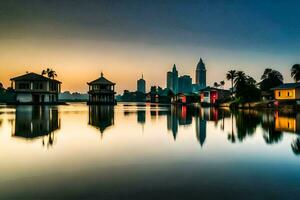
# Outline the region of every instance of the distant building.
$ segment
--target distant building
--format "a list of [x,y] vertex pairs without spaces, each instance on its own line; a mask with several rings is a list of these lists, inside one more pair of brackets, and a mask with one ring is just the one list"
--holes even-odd
[[196,84],[199,90],[200,89],[203,87],[206,87],[206,68],[204,63],[201,57],[200,60],[197,65],[196,72]]
[[167,72],[167,88],[173,91],[173,93],[177,94],[178,92],[178,72],[176,68],[176,66],[174,63],[172,70],[172,71]]
[[145,94],[146,92],[146,82],[143,78],[143,74],[142,77],[142,78],[137,81],[137,92],[140,92]]
[[300,83],[287,83],[278,86],[272,89],[274,91],[274,95],[276,100],[299,100],[300,98]]
[[214,104],[223,102],[227,99],[230,98],[231,92],[228,90],[218,88],[210,87],[206,87],[200,90],[199,91],[200,97],[200,101],[201,103]]
[[181,75],[178,79],[178,93],[188,93],[192,92],[192,78],[190,76],[186,75],[182,76]]
[[173,76],[172,78],[173,74],[170,70],[168,73],[167,71],[167,88],[171,90],[172,90],[173,86]]
[[106,79],[103,75],[103,73],[101,73],[101,77],[91,82],[87,83],[89,86],[89,92],[88,90],[89,97],[88,104],[97,104],[101,105],[106,104],[111,105],[115,104],[115,93],[114,89],[115,83],[112,82]]
[[172,98],[171,102],[174,104],[182,104],[186,105],[189,104],[198,103],[199,101],[199,96],[197,94],[193,93],[179,93],[175,95]]
[[38,74],[34,73],[28,73],[23,75],[9,79],[11,80],[11,86],[13,89],[16,95],[16,102],[18,103],[29,104],[41,104],[54,103],[58,103],[58,94],[60,93],[61,89],[61,82],[57,80],[48,78]]

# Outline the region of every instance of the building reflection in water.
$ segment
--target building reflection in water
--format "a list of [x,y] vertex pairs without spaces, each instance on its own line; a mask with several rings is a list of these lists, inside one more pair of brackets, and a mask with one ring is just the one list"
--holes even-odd
[[[225,131],[225,118],[229,118],[231,122],[231,126],[227,127],[228,133],[227,139],[232,143],[237,141],[242,142],[247,138],[252,137],[256,132],[257,127],[261,126],[263,130],[263,137],[267,145],[268,144],[276,144],[283,140],[283,132],[286,132],[300,134],[300,114],[296,113],[285,113],[269,111],[261,112],[257,110],[245,110],[231,111],[228,109],[204,108],[189,106],[172,106],[168,115],[167,116],[167,129],[172,132],[174,140],[177,139],[179,126],[192,124],[192,119],[195,118],[195,131],[197,140],[202,147],[207,139],[207,122],[214,122],[216,127],[220,122],[220,128]],[[300,136],[297,136],[291,144],[292,149],[295,154],[300,155]]]
[[137,113],[137,122],[140,124],[144,125],[146,121],[146,111],[144,110],[138,110]]
[[178,130],[178,123],[177,112],[177,108],[176,106],[172,106],[170,109],[170,111],[168,115],[167,116],[167,129],[168,131],[172,131],[172,134],[175,141],[177,136]]
[[300,114],[298,113],[281,113],[277,111],[276,113],[275,111],[275,130],[280,131],[282,131],[294,133],[299,133],[300,131]]
[[91,125],[99,129],[101,133],[101,136],[107,128],[114,125],[114,107],[110,105],[92,105],[90,106],[89,107],[89,125]]
[[13,137],[17,137],[29,139],[33,139],[45,136],[48,136],[43,138],[43,145],[47,144],[47,146],[53,145],[55,140],[54,134],[55,130],[60,129],[60,120],[58,112],[57,107],[45,106],[17,106],[15,114],[15,123],[12,135]]
[[196,116],[195,118],[196,134],[197,141],[200,143],[201,147],[203,146],[206,139],[206,122],[207,124],[206,120],[202,119],[200,118],[202,117]]

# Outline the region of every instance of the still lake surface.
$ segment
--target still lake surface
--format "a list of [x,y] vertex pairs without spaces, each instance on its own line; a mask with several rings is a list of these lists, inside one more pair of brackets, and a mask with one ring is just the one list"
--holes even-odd
[[266,198],[273,199],[299,199],[300,191],[300,115],[296,113],[264,112],[245,110],[233,113],[226,109],[190,107],[183,106],[179,107],[144,104],[119,104],[115,107],[103,106],[88,106],[82,103],[73,103],[67,106],[20,106],[14,107],[0,106],[0,199],[56,199],[60,198],[83,199],[186,199],[211,199],[215,198],[248,199]]

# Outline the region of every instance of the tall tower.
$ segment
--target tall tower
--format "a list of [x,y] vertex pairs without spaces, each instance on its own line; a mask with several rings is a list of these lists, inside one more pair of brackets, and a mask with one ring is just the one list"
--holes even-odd
[[197,65],[196,72],[196,83],[198,87],[206,87],[206,70],[205,65],[201,57],[200,60]]
[[143,74],[142,77],[142,78],[137,81],[137,91],[140,92],[144,93],[145,95],[146,91],[146,82],[143,78]]
[[178,72],[176,68],[176,67],[175,63],[173,66],[172,73],[172,84],[173,88],[172,89],[175,94],[179,93],[178,92]]
[[171,90],[172,90],[173,86],[173,77],[171,76],[173,76],[171,71],[168,71],[167,74],[167,88]]

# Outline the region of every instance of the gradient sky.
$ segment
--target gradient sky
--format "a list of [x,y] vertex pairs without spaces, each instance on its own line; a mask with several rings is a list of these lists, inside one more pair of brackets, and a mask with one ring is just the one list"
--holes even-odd
[[300,62],[300,1],[286,0],[247,0],[154,0],[150,1],[134,0],[109,0],[105,1],[87,0],[59,0],[55,1],[41,0],[0,0],[0,82],[4,83],[5,88],[10,85],[9,78],[22,74],[27,71],[40,72],[44,68],[50,67],[57,71],[58,79],[63,82],[62,90],[86,92],[87,88],[86,82],[97,79],[102,71],[107,78],[117,83],[117,92],[121,92],[125,89],[136,90],[136,81],[143,73],[147,83],[147,89],[152,85],[166,86],[166,72],[176,63],[180,75],[186,74],[191,75],[194,81],[196,64],[201,56],[204,60],[208,71],[207,76],[208,83],[224,80],[226,71],[233,69],[243,70],[258,80],[266,67],[277,69],[282,72],[286,82],[292,81],[290,77],[290,69],[293,64]]

